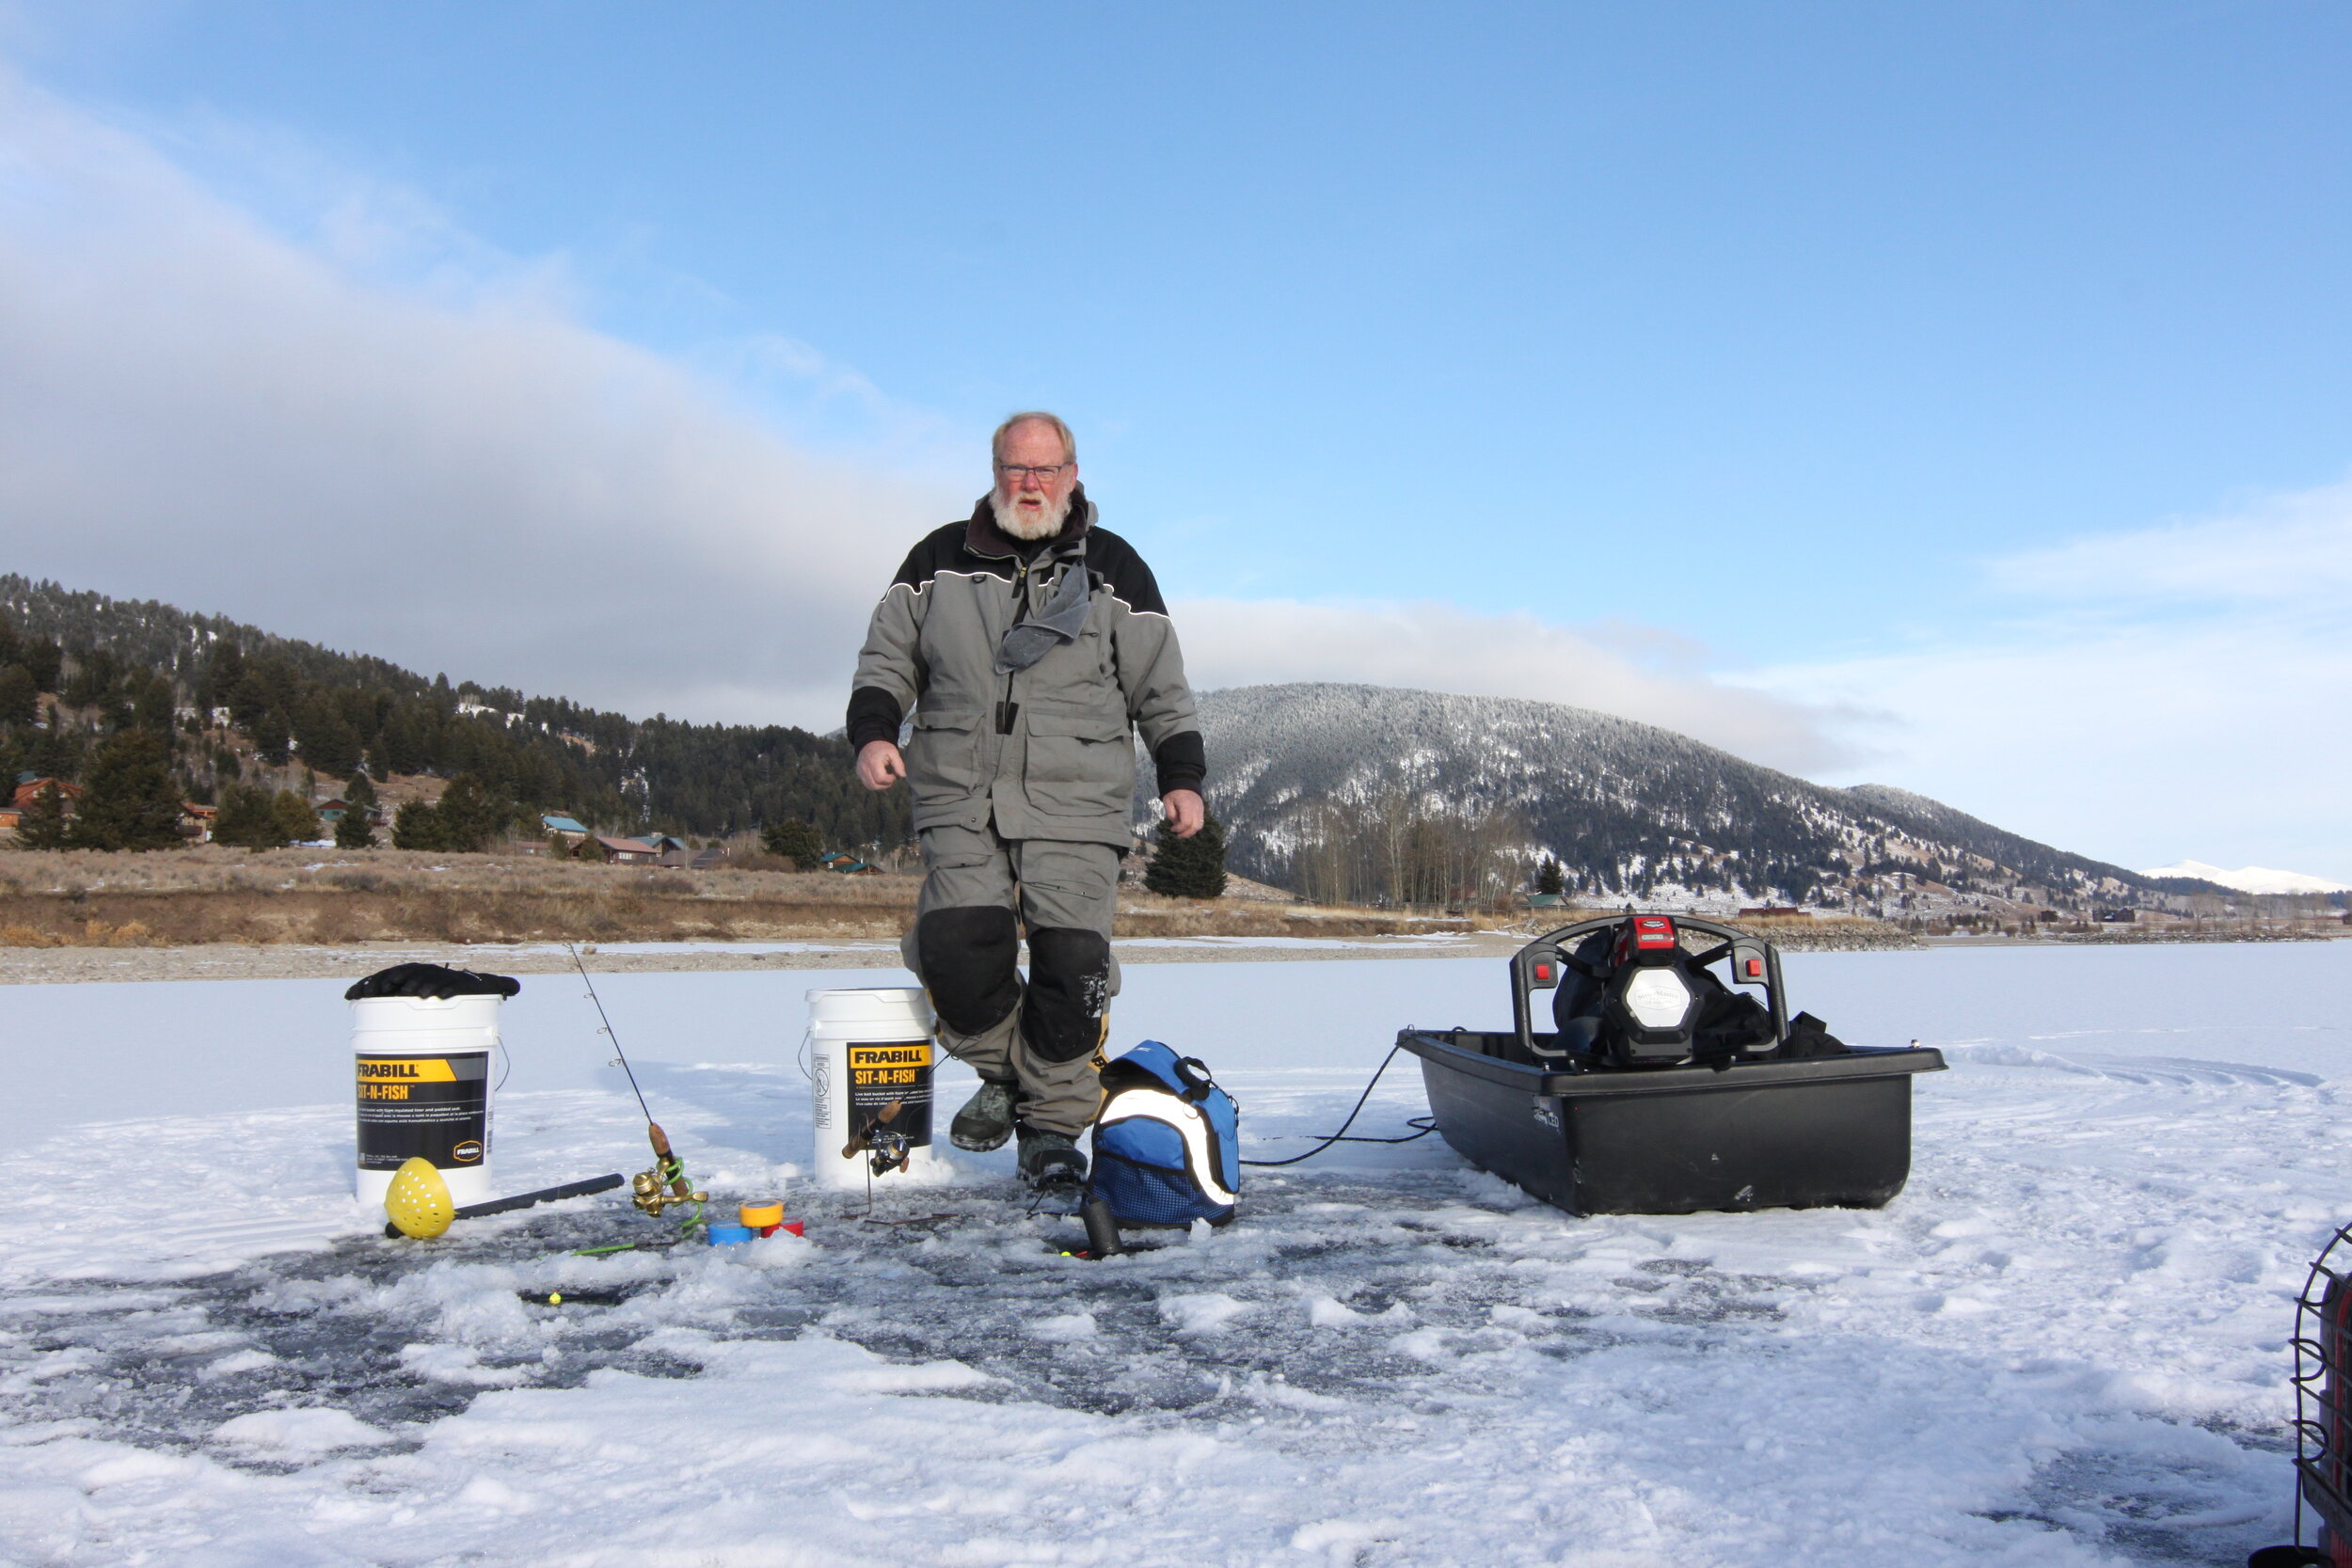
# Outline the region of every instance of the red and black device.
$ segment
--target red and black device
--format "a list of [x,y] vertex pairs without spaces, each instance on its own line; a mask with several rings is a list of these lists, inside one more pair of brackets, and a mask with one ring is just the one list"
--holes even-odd
[[[1530,944],[1512,958],[1514,1022],[1521,1050],[1534,1059],[1629,1068],[1682,1065],[1709,1054],[1762,1055],[1779,1050],[1790,1028],[1777,956],[1770,942],[1704,918],[1628,911],[1563,927]],[[1535,995],[1551,991],[1552,1029],[1536,1017]],[[1685,933],[1707,941],[1698,947],[1685,945]],[[1760,990],[1761,1002],[1741,993]]]

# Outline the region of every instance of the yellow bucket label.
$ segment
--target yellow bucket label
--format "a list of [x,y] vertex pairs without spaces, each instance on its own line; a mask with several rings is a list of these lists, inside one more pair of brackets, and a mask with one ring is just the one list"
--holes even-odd
[[877,1045],[853,1043],[847,1049],[848,1063],[852,1087],[911,1086],[922,1083],[932,1063],[929,1042],[907,1042]]
[[482,1164],[488,1157],[489,1051],[438,1051],[393,1048],[381,1055],[355,1054],[357,1154],[360,1170],[393,1171],[416,1156],[441,1169]]
[[357,1077],[361,1084],[455,1083],[457,1079],[448,1059],[439,1057],[408,1059],[375,1059],[360,1058],[357,1060]]

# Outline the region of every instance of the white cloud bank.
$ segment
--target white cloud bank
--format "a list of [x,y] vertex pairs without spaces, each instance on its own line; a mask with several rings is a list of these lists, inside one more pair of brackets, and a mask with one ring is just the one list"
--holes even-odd
[[402,662],[622,707],[750,719],[836,713],[865,613],[913,536],[954,502],[940,492],[799,451],[679,368],[571,320],[544,278],[435,271],[416,289],[379,285],[269,232],[141,142],[0,72],[0,526],[11,568],[119,594],[156,597]]
[[1899,721],[1871,737],[1896,754],[1869,770],[2022,832],[2129,865],[2157,865],[2190,856],[2210,863],[2271,865],[2352,880],[2352,817],[2344,788],[2352,758],[2352,483],[2253,502],[2229,515],[2082,541],[1989,562],[1987,578],[2004,613],[1946,627],[1924,647],[1899,655],[1759,673],[1757,685],[1792,700],[1892,713]]
[[[462,234],[414,196],[343,180],[280,136],[230,132],[230,158],[314,213],[315,244],[292,243],[136,135],[0,72],[0,567],[123,596],[152,597],[413,666],[640,713],[834,725],[866,614],[913,538],[967,505],[970,490],[895,477],[881,464],[820,459],[784,438],[710,379],[582,325],[569,307],[561,263],[517,264]],[[1669,639],[1622,628],[1577,630],[1437,605],[1199,602],[1179,606],[1179,624],[1200,685],[1324,678],[1560,700],[1667,725],[1770,764],[1809,769],[1843,754],[1802,705],[1724,687],[1657,654]],[[743,346],[750,358],[872,411],[881,394],[780,339]]]
[[1854,757],[1854,748],[1831,736],[1820,706],[1765,692],[1725,686],[1693,670],[1697,650],[1656,632],[1618,626],[1563,627],[1526,614],[1480,614],[1441,603],[1312,603],[1204,599],[1171,605],[1184,638],[1189,675],[1200,689],[1272,681],[1350,682],[1558,702],[1656,723],[1769,766],[1806,774]]

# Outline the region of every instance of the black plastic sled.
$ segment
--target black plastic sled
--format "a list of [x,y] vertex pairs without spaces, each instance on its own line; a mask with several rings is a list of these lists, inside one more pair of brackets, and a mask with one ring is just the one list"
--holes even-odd
[[[1856,1050],[1843,1046],[1807,1016],[1788,1020],[1776,951],[1760,938],[1703,919],[1628,912],[1561,927],[1530,943],[1510,960],[1515,1027],[1511,1032],[1402,1030],[1398,1044],[1419,1057],[1438,1132],[1466,1160],[1574,1214],[1660,1213],[1827,1206],[1881,1208],[1904,1187],[1910,1169],[1911,1075],[1946,1067],[1935,1049]],[[1536,993],[1552,991],[1551,1029],[1537,1028]]]

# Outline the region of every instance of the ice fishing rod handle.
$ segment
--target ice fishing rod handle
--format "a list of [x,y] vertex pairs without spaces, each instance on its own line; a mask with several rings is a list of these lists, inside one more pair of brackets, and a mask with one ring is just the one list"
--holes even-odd
[[670,1191],[680,1197],[692,1196],[691,1183],[685,1173],[682,1162],[676,1159],[664,1132],[659,1124],[649,1120],[647,1124],[648,1139],[657,1157],[657,1171],[669,1175]]
[[871,1147],[876,1130],[886,1126],[897,1117],[904,1104],[904,1101],[893,1101],[885,1106],[862,1129],[855,1132],[842,1150],[842,1159],[852,1159],[859,1152]]

